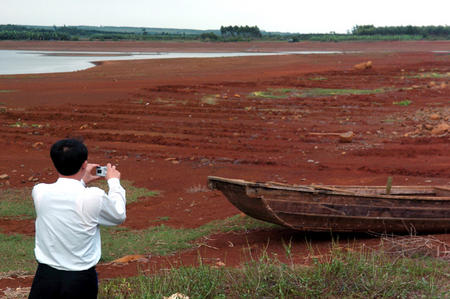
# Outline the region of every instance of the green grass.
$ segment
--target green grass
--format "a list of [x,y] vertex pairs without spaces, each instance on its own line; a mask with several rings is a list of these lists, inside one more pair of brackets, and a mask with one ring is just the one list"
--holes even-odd
[[0,254],[2,262],[0,264],[0,272],[19,271],[23,271],[30,272],[34,271],[36,267],[36,263],[34,255],[34,237],[21,235],[8,235],[0,233]]
[[284,88],[272,89],[274,88],[270,88],[265,91],[256,91],[253,92],[248,96],[256,98],[279,99],[283,99],[287,98],[297,91],[296,89]]
[[[34,271],[36,265],[33,251],[34,247],[34,236],[26,236],[18,234],[12,235],[0,233],[0,255],[2,258],[2,263],[0,263],[0,272],[17,271]],[[17,189],[0,189],[0,218],[17,219],[21,220],[28,219],[35,219],[35,214],[34,205],[31,196],[31,187],[26,187]],[[132,182],[122,180],[121,183],[127,192],[127,203],[134,202],[143,197],[149,197],[158,195],[158,192],[149,190],[145,188],[138,188],[133,186]],[[107,184],[104,180],[96,183],[96,185],[107,190]],[[132,236],[126,235],[128,237],[119,239],[119,242],[129,242]],[[106,240],[113,234],[108,231],[105,234]],[[115,229],[121,231],[121,227]],[[113,255],[115,253],[110,251]]]
[[0,88],[0,93],[7,93],[16,92],[16,90],[1,90]]
[[443,78],[449,78],[450,76],[450,72],[444,73],[431,72],[427,72],[425,73],[420,73],[415,75],[407,76],[409,78],[425,78],[423,79],[430,78],[438,79]]
[[[285,99],[291,97],[323,97],[341,95],[361,95],[374,94],[386,92],[391,89],[386,88],[382,88],[366,90],[362,89],[337,89],[317,88],[313,88],[301,90],[286,88],[281,88],[279,89],[268,89],[265,91],[256,91],[251,93],[250,97],[260,98],[275,99]],[[315,81],[316,80],[326,80],[326,78],[316,77]]]
[[396,123],[401,121],[402,120],[389,118],[381,121],[384,123],[391,124]]
[[27,128],[28,126],[28,124],[24,122],[20,121],[18,121],[14,123],[9,125],[10,127],[23,128]]
[[[162,225],[142,230],[130,230],[124,227],[101,227],[102,245],[102,257],[101,262],[108,262],[126,255],[137,254],[167,255],[183,249],[194,248],[198,245],[194,241],[211,234],[215,232],[219,232],[235,231],[249,229],[274,227],[274,225],[238,215],[221,221],[215,221],[195,229],[175,229]],[[0,234],[0,254],[4,260],[0,266],[0,272],[17,271],[33,271],[36,265],[33,252],[34,244],[34,237],[29,236]]]
[[393,103],[394,105],[403,106],[408,106],[413,102],[410,100],[405,100],[401,101],[394,101]]
[[[141,275],[137,277],[105,281],[100,284],[99,298],[161,298],[178,292],[183,293],[192,298],[449,298],[450,262],[419,255],[409,258],[389,255],[380,251],[367,251],[361,252],[341,249],[337,244],[333,244],[331,254],[314,260],[311,266],[299,266],[292,263],[285,264],[264,254],[256,261],[247,250],[243,252],[249,261],[240,268],[217,268],[204,265],[197,268],[187,267],[175,268],[148,275]],[[130,254],[168,255],[183,249],[201,246],[203,237],[219,232],[239,231],[260,228],[272,228],[277,226],[246,217],[238,215],[227,219],[215,221],[194,229],[176,229],[163,225],[141,230],[131,230],[122,226],[102,229],[102,261],[106,262]],[[0,254],[2,258],[0,265],[0,272],[33,272],[37,266],[34,257],[34,237],[29,236],[0,234]],[[1,204],[5,201],[31,202],[30,196],[31,188],[0,190]],[[133,187],[131,182],[123,181],[129,199],[136,201],[138,198],[155,195],[149,189]],[[16,212],[11,207],[6,210],[1,206],[2,217],[24,216],[30,208],[29,204],[22,212]],[[285,252],[289,258],[294,253],[290,245],[284,244]],[[162,216],[158,220],[167,221],[170,217]],[[106,187],[105,182],[98,182],[100,187]],[[311,248],[311,256],[317,256]]]
[[362,95],[382,93],[387,91],[387,89],[382,88],[369,90],[359,89],[337,89],[317,88],[311,88],[313,89],[308,89],[301,91],[300,96],[301,97],[321,97],[341,95]]
[[193,248],[197,246],[194,241],[217,232],[224,232],[244,230],[259,228],[267,228],[276,227],[276,225],[270,224],[247,217],[242,217],[238,215],[227,219],[211,222],[203,226],[192,229],[177,229],[166,226],[164,224],[142,230],[131,230],[121,227],[102,227],[102,261],[107,262],[118,258],[125,255],[138,254],[167,255],[183,249]]
[[0,189],[0,217],[8,217],[26,219],[30,219],[35,218],[35,214],[33,202],[31,198],[31,188],[25,187],[26,188],[14,189]]
[[314,81],[322,81],[329,80],[325,77],[321,76],[319,76],[315,77],[309,78],[309,80]]
[[14,123],[9,125],[10,127],[21,128],[39,128],[48,127],[51,126],[47,123],[46,125],[38,124],[28,124],[24,122],[20,121],[18,121]]
[[[256,220],[249,217],[243,217],[238,215],[224,220],[214,221],[198,228],[192,229],[176,229],[163,225],[152,227],[142,230],[131,230],[122,226],[112,227],[101,227],[102,245],[102,262],[108,262],[126,255],[137,254],[167,255],[183,249],[194,248],[199,245],[195,241],[216,232],[240,231],[258,228],[266,228],[277,227],[275,225]],[[0,272],[17,271],[33,271],[35,268],[34,249],[34,237],[19,235],[8,235],[0,233],[0,255],[6,259],[0,266]],[[168,217],[160,217],[161,221],[168,220]]]
[[100,284],[99,298],[160,298],[179,292],[191,298],[446,298],[450,294],[448,289],[449,281],[450,263],[441,260],[426,258],[403,258],[397,259],[382,252],[357,252],[347,251],[337,248],[332,250],[331,256],[323,261],[316,260],[310,267],[284,264],[277,260],[268,258],[266,253],[256,261],[251,259],[241,268],[217,268],[204,265],[197,268],[188,267],[174,268],[170,270],[153,274],[124,279],[117,279]]

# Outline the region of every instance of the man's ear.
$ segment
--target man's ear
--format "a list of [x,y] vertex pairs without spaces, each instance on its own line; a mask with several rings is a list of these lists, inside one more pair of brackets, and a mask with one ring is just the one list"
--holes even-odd
[[84,161],[81,167],[81,169],[86,169],[88,164],[88,161],[86,161],[88,160]]

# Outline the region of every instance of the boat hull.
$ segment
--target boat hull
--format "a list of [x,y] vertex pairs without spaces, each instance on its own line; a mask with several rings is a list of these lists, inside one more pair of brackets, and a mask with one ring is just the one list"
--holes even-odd
[[[210,187],[221,191],[231,203],[244,213],[254,218],[288,227],[293,229],[305,231],[358,232],[393,233],[415,233],[446,232],[450,231],[450,196],[436,196],[436,192],[428,188],[416,188],[413,192],[404,187],[392,188],[394,195],[379,194],[383,192],[380,187],[365,187],[335,188],[337,187],[285,186],[251,182],[213,177],[209,177],[208,182]],[[410,191],[411,195],[403,195]]]

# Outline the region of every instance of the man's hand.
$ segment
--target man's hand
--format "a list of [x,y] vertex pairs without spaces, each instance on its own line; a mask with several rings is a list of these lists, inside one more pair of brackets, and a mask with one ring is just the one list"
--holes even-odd
[[112,166],[109,162],[107,165],[106,181],[107,180],[111,178],[116,178],[120,179],[120,173],[116,168],[116,166]]
[[87,165],[85,174],[83,178],[81,179],[83,180],[85,184],[87,184],[95,180],[100,179],[100,177],[96,175],[92,175],[92,170],[96,168],[99,164],[88,163]]

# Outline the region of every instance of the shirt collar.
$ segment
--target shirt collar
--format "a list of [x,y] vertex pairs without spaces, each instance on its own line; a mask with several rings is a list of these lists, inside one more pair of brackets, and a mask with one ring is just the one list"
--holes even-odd
[[74,179],[69,178],[65,178],[59,177],[56,182],[57,183],[64,184],[79,185],[84,187],[85,186],[82,181]]

